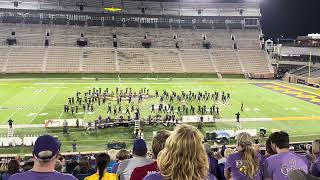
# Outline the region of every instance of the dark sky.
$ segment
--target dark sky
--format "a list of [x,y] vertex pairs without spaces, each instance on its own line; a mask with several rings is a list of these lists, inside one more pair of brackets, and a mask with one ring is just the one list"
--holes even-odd
[[261,0],[261,6],[262,20],[261,18],[263,32],[267,37],[271,37],[275,38],[281,35],[290,38],[294,38],[299,35],[306,35],[310,33],[320,33],[320,0]]

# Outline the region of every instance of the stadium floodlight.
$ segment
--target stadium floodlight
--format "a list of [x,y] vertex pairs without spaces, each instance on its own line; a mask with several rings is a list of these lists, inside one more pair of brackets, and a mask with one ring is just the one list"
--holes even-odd
[[112,7],[107,7],[103,9],[106,11],[117,12],[118,12],[122,10],[122,8]]

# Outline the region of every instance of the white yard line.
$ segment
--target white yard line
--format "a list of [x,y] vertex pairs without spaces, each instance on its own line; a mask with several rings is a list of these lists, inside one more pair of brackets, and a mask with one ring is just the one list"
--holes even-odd
[[[29,98],[27,98],[24,102],[22,106],[23,106],[29,102],[33,97],[34,99],[34,95],[39,93],[34,93],[33,91],[32,95],[29,96]],[[8,117],[7,119],[9,119],[13,116],[22,109],[20,108],[19,108],[9,116]],[[5,123],[6,123],[6,121],[2,122]]]
[[38,118],[39,112],[40,114],[42,110],[50,103],[53,98],[57,96],[57,93],[58,95],[60,91],[58,90],[55,94],[50,97],[47,103],[43,105],[37,113],[31,120],[29,123],[29,124],[33,124],[32,123],[36,118],[37,116]]

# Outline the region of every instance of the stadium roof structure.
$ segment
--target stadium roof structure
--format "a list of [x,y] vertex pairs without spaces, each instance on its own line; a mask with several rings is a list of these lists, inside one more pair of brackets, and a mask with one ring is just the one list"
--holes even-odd
[[[32,10],[62,11],[87,12],[115,13],[130,14],[162,15],[187,16],[255,16],[260,16],[259,0],[188,0],[172,1],[166,0],[150,1],[146,0],[142,1],[122,0],[0,0],[0,9],[9,9]],[[105,11],[105,8],[117,9],[117,11]]]

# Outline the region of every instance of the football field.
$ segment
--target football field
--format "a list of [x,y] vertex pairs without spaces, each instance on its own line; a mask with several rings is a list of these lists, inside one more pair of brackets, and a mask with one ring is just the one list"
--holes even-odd
[[[98,105],[94,104],[94,111],[83,111],[81,106],[79,112],[74,114],[63,112],[63,106],[68,103],[68,97],[76,97],[76,92],[84,93],[93,88],[103,90],[107,88],[111,91],[115,91],[117,87],[123,90],[130,88],[135,91],[145,88],[150,90],[149,94],[154,95],[157,89],[161,94],[164,89],[169,92],[176,91],[179,95],[181,91],[188,92],[209,92],[230,93],[231,98],[225,103],[216,100],[215,105],[220,108],[220,112],[219,119],[227,120],[205,127],[205,130],[209,130],[229,128],[234,128],[235,124],[233,120],[237,112],[241,113],[241,128],[255,128],[266,127],[269,133],[272,129],[286,130],[292,136],[291,141],[298,141],[311,140],[320,136],[320,94],[318,89],[289,84],[278,81],[274,81],[234,79],[226,79],[222,80],[214,79],[107,79],[103,80],[85,79],[43,79],[4,79],[0,80],[0,123],[5,126],[9,118],[13,120],[15,124],[44,124],[45,120],[52,119],[73,119],[78,118],[87,121],[94,121],[100,114],[104,119],[107,115],[107,103],[115,105],[117,100],[108,100],[106,104]],[[15,129],[15,134],[19,136],[31,135],[49,133],[58,136],[64,146],[63,151],[70,151],[69,145],[75,138],[78,142],[80,150],[103,150],[107,142],[116,142],[114,141],[126,142],[131,145],[133,128],[111,128],[92,133],[77,129],[71,129],[70,136],[62,136],[61,129],[27,128]],[[151,104],[159,105],[159,98],[155,97],[145,98],[142,103],[134,102],[140,109],[142,117],[146,117],[150,112]],[[149,142],[152,138],[152,131],[165,127],[151,127],[145,129],[145,137]],[[187,105],[211,105],[215,102],[210,101],[192,102],[186,102]],[[125,108],[130,105],[126,101],[122,103],[122,112],[126,118]],[[7,129],[1,128],[0,133],[4,135],[7,133]],[[244,105],[243,112],[240,111],[242,101]],[[173,106],[178,106],[179,102],[173,102]],[[17,149],[12,152],[20,153],[22,151]],[[268,119],[263,121],[259,119]],[[11,150],[5,149],[6,152]]]

